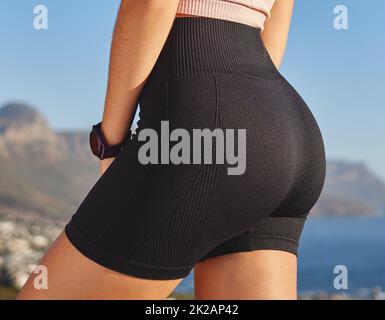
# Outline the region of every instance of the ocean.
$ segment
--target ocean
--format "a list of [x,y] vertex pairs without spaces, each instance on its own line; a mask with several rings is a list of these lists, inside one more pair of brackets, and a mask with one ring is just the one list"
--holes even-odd
[[[378,287],[385,291],[385,217],[371,218],[362,217],[346,218],[309,218],[304,229],[299,250],[298,281],[298,289],[300,294],[323,291],[331,293],[342,293],[365,298],[373,288]],[[333,272],[336,265],[344,265],[347,269],[347,289],[335,289],[333,283],[337,275]],[[177,288],[175,292],[193,292],[193,277],[192,272],[187,278],[183,280]]]

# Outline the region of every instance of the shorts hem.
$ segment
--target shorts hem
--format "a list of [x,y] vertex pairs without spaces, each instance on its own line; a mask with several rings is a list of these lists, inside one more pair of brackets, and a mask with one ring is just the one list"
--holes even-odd
[[131,260],[108,252],[97,244],[86,237],[80,230],[72,218],[69,223],[65,227],[65,233],[68,239],[75,248],[82,254],[91,260],[108,269],[124,274],[140,278],[156,280],[173,280],[187,277],[194,267],[167,267],[151,265]]
[[280,236],[275,237],[270,235],[268,236],[264,236],[254,237],[245,241],[240,241],[234,249],[230,247],[225,247],[211,251],[211,252],[198,261],[201,262],[211,258],[222,256],[228,254],[245,252],[249,252],[261,250],[268,250],[281,251],[291,253],[298,257],[298,252],[299,242],[293,239],[288,238]]

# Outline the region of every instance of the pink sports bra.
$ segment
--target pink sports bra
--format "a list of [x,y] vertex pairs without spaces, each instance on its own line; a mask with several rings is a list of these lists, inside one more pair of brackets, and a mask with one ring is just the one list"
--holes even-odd
[[177,13],[191,15],[215,18],[227,20],[246,24],[263,30],[265,21],[270,17],[270,12],[275,0],[180,0]]

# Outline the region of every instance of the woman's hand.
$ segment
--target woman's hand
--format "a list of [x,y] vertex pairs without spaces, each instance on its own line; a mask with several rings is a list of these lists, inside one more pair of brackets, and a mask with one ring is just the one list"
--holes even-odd
[[112,162],[114,161],[115,157],[111,157],[113,158],[108,158],[101,160],[100,159],[99,166],[99,170],[101,175],[105,172]]
[[265,24],[264,29],[261,34],[261,37],[268,52],[271,58],[277,69],[279,69],[281,63],[283,58],[286,46],[294,4],[294,0],[276,0],[272,8],[271,13],[271,17],[267,20]]

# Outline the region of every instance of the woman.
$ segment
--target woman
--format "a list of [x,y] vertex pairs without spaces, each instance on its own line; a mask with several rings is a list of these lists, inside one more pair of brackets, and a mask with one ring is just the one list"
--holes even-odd
[[[100,158],[101,176],[61,234],[41,261],[48,271],[48,290],[39,290],[34,287],[34,273],[19,294],[18,299],[165,299],[194,268],[196,299],[296,299],[297,246],[306,217],[320,195],[325,175],[325,157],[322,137],[315,119],[303,100],[277,70],[282,60],[292,12],[293,0],[233,0],[122,0],[113,37],[108,84],[103,118],[91,135],[94,154]],[[235,162],[223,163],[211,144],[212,162],[169,162],[172,156],[178,158],[179,152],[164,155],[160,148],[174,148],[186,133],[193,135],[196,129],[220,130],[239,133],[220,146],[239,151],[245,141],[245,167],[237,173],[229,174],[228,168]],[[137,131],[131,139],[126,139],[139,100],[140,118]],[[168,132],[179,129],[179,135],[165,139],[165,122]],[[184,145],[177,150],[187,151],[187,161],[191,147]],[[153,132],[161,137],[160,141],[148,139]],[[216,146],[223,140],[215,136]],[[195,160],[203,160],[200,153]]]

